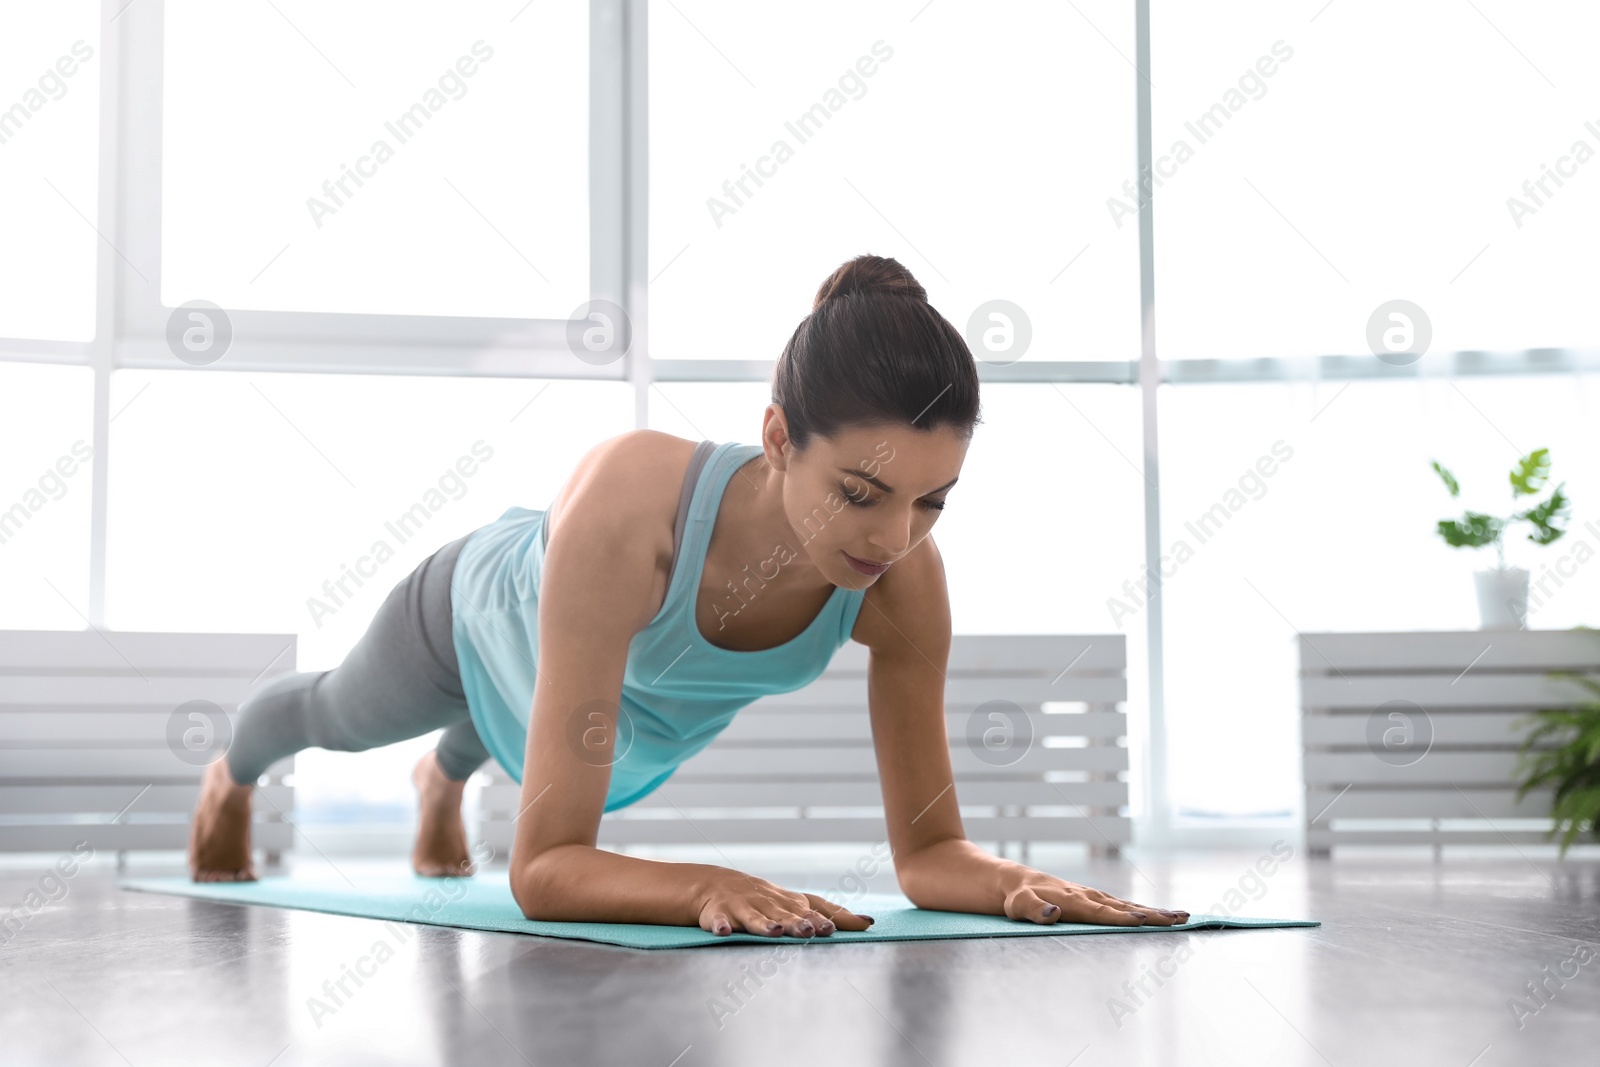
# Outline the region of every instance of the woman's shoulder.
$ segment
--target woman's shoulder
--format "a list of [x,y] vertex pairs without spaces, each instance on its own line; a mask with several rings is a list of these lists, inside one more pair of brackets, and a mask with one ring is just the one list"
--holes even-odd
[[681,484],[697,443],[652,429],[633,430],[599,442],[581,458],[548,508],[546,520],[552,537],[567,523],[590,534],[603,530],[624,531],[631,537],[647,537],[663,544],[662,553],[670,561],[674,525]]
[[887,652],[899,650],[943,647],[950,641],[951,617],[945,573],[941,556],[930,533],[901,559],[895,562],[864,594],[862,606],[851,632],[851,639],[877,651]]

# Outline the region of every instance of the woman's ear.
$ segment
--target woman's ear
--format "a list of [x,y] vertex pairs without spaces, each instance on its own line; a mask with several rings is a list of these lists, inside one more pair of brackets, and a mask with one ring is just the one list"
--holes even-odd
[[762,435],[762,445],[768,463],[774,470],[786,472],[789,461],[793,453],[792,443],[788,435],[786,421],[782,408],[776,402],[768,405],[764,413]]

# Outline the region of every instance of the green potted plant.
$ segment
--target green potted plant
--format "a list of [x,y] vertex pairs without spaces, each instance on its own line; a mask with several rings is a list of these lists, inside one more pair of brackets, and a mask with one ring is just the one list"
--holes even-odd
[[[1481,548],[1492,544],[1496,549],[1497,566],[1475,573],[1481,629],[1522,629],[1526,621],[1529,573],[1525,568],[1506,566],[1503,536],[1508,526],[1525,521],[1533,527],[1526,539],[1540,545],[1549,545],[1565,534],[1570,502],[1564,493],[1564,482],[1555,486],[1548,497],[1504,518],[1469,510],[1461,518],[1439,520],[1436,531],[1452,547]],[[1508,474],[1514,504],[1540,494],[1548,484],[1551,463],[1548,449],[1540,448],[1522,457]],[[1455,476],[1435,459],[1429,462],[1453,498],[1460,496],[1460,485]]]
[[[1518,767],[1518,801],[1537,788],[1553,788],[1551,816],[1555,822],[1546,837],[1561,833],[1560,856],[1564,856],[1581,832],[1600,840],[1600,681],[1574,672],[1551,672],[1551,677],[1569,679],[1595,695],[1596,699],[1561,708],[1543,709],[1517,721],[1520,727],[1532,720],[1536,724],[1521,743]],[[1536,748],[1542,741],[1555,741],[1558,747]]]

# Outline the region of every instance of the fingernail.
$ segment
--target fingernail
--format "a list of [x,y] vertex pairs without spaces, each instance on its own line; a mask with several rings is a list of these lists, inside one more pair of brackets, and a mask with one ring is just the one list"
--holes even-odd
[[815,933],[815,927],[811,924],[809,920],[803,920],[801,924],[799,924],[799,929],[802,935]]
[[773,933],[780,932],[782,928],[781,924],[774,922],[767,926],[768,933]]
[[867,915],[861,915],[858,917],[870,923],[876,922],[873,916]]
[[1053,904],[1048,904],[1043,908],[1041,913],[1043,917],[1048,918],[1053,916],[1059,911],[1059,907]]
[[1141,921],[1147,920],[1148,916],[1142,912],[1132,912],[1131,915]]

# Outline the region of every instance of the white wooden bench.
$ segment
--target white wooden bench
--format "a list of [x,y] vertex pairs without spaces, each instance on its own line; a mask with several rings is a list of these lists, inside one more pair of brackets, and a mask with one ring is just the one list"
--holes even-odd
[[1466,631],[1394,633],[1314,633],[1298,635],[1307,847],[1314,854],[1329,854],[1339,844],[1429,844],[1438,856],[1443,844],[1548,844],[1550,792],[1536,791],[1517,801],[1517,752],[1526,729],[1511,724],[1536,709],[1581,703],[1590,694],[1572,682],[1548,677],[1550,671],[1600,672],[1600,635],[1575,631]]
[[[952,643],[945,694],[946,729],[964,829],[973,842],[1021,842],[1024,858],[1029,842],[1087,842],[1094,854],[1113,854],[1129,840],[1126,728],[1126,653],[1123,635],[955,635]],[[760,699],[740,711],[727,729],[647,798],[601,817],[600,845],[784,842],[875,843],[887,839],[867,705],[868,648],[851,642],[840,649],[822,676],[800,691]],[[480,800],[479,837],[503,855],[509,852],[521,789],[492,761]]]
[[[204,768],[221,750],[207,754],[208,732],[218,709],[232,726],[238,702],[256,682],[295,668],[296,642],[293,635],[147,633],[92,630],[77,631],[0,631],[0,851],[66,852],[82,841],[98,852],[115,851],[121,866],[130,850],[187,849],[189,824]],[[253,845],[264,850],[270,865],[292,844],[293,787],[283,781],[293,769],[292,756],[271,766],[254,804]]]

